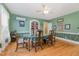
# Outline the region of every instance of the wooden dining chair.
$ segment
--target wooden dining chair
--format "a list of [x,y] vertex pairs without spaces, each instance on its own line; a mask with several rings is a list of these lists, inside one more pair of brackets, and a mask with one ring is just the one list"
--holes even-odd
[[[25,44],[27,48],[27,43],[24,38],[20,38],[19,34],[17,32],[16,37],[16,50],[15,51],[19,50],[17,49],[19,48],[24,48],[24,46]],[[20,47],[20,46],[21,46],[22,47]]]
[[47,43],[48,45],[51,44],[52,46],[53,42],[53,36],[52,35],[48,35],[48,39]]
[[50,34],[53,35],[53,43],[57,42],[56,41],[56,31],[55,30],[51,30],[52,33]]
[[50,30],[49,32],[48,39],[46,43],[49,45],[49,44],[52,45],[55,43],[55,34],[54,30]]
[[43,49],[43,38],[42,40],[43,32],[41,31],[37,31],[36,33],[36,37],[33,39],[36,39],[32,41],[32,44],[35,49],[35,52],[37,52],[37,48],[41,47],[39,48]]

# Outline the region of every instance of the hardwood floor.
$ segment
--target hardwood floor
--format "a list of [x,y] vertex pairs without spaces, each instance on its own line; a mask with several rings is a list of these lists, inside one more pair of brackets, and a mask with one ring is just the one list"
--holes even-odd
[[15,52],[16,43],[15,45],[15,43],[11,43],[5,50],[6,51],[3,51],[0,55],[3,56],[79,56],[79,45],[75,45],[70,43],[59,40],[56,40],[56,42],[54,46],[48,46],[50,47],[47,46],[46,45],[42,51],[41,49],[36,53],[34,49],[33,48],[30,52],[25,48],[21,48],[17,50],[19,51]]

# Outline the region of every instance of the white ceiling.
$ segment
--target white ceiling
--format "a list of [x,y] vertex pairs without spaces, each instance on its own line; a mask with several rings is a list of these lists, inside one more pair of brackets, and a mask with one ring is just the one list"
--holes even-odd
[[34,17],[37,18],[35,17],[45,19],[47,20],[57,17],[65,15],[76,11],[79,11],[79,3],[45,3],[46,6],[47,4],[48,8],[50,8],[51,13],[50,13],[46,15],[44,15],[35,11],[43,9],[42,8],[42,4],[40,3],[7,3],[5,4],[10,11],[12,13],[24,16]]

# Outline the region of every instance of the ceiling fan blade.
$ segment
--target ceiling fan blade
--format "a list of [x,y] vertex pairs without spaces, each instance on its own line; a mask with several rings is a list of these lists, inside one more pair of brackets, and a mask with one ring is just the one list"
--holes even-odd
[[44,10],[47,10],[48,8],[48,6],[44,4],[42,6]]
[[42,4],[42,6],[44,9],[46,5],[44,4]]

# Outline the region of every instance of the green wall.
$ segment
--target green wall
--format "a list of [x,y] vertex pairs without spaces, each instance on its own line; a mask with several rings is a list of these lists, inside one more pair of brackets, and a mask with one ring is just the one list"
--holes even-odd
[[[64,17],[65,20],[64,21],[65,24],[71,24],[71,27],[70,32],[74,32],[79,33],[79,28],[78,30],[79,24],[79,11],[74,13],[73,13],[69,15],[65,16]],[[66,31],[66,30],[65,29],[65,31]]]
[[57,25],[57,19],[60,18],[64,18],[64,25],[67,24],[71,24],[71,29],[69,30],[65,30],[64,28],[64,32],[68,32],[79,33],[79,28],[78,30],[79,24],[79,11],[75,12],[74,12],[70,14],[59,17],[53,19],[49,22],[52,22],[53,25]]
[[[52,24],[57,26],[57,20],[60,18],[64,18],[64,25],[67,24],[71,24],[71,26],[70,30],[67,30],[63,29],[65,30],[60,33],[56,33],[57,35],[57,37],[59,37],[72,40],[74,41],[78,41],[79,43],[79,34],[78,36],[79,32],[79,11],[77,11],[72,13],[71,13],[67,15],[62,16],[49,20],[51,21],[47,21],[48,23],[52,23]],[[10,21],[10,27],[9,25],[10,31],[11,33],[11,31],[15,31],[15,30],[20,33],[21,33],[25,32],[23,33],[29,32],[29,27],[30,27],[29,23],[30,25],[30,20],[37,19],[40,23],[41,28],[43,28],[43,22],[45,22],[45,20],[44,19],[40,19],[29,17],[22,16],[14,14],[9,15],[11,16],[10,19],[9,23]],[[25,27],[20,27],[19,24],[19,20],[16,20],[17,15],[18,16],[21,17],[26,18],[25,23]],[[74,34],[69,34],[70,33],[76,33]],[[75,34],[78,33],[77,35]],[[57,32],[59,32],[58,30]],[[66,33],[63,33],[64,32]],[[67,33],[68,32],[68,35]]]
[[[10,32],[13,31],[15,31],[16,29],[16,31],[21,33],[24,32],[28,32],[29,30],[30,24],[30,20],[36,19],[37,20],[40,22],[40,25],[43,29],[43,25],[44,19],[37,19],[35,18],[22,16],[14,14],[11,14],[10,21]],[[22,17],[26,19],[25,22],[25,26],[24,27],[20,27],[19,24],[19,20],[16,20],[16,17]]]
[[[37,18],[27,17],[26,17],[14,14],[11,14],[10,17],[10,23],[9,21],[10,25],[10,31],[15,31],[15,30],[19,32],[24,32],[29,31],[29,24],[30,20],[35,19]],[[52,19],[48,22],[54,24],[52,25],[57,25],[57,19],[60,18],[64,18],[64,25],[67,24],[71,24],[71,29],[69,30],[65,30],[64,28],[64,32],[70,32],[75,33],[79,33],[79,28],[78,30],[79,24],[79,11],[66,15]],[[25,27],[20,27],[19,24],[19,20],[16,20],[16,18],[17,16],[26,18],[25,23]],[[39,20],[41,26],[43,29],[43,22],[46,20],[42,19],[36,19]]]
[[75,11],[77,12],[74,12],[70,14],[59,17],[53,19],[52,18],[50,22],[54,25],[58,26],[57,25],[57,20],[60,18],[64,18],[64,25],[67,24],[71,24],[70,30],[63,29],[65,30],[60,32],[61,31],[57,31],[56,36],[59,37],[66,39],[72,40],[78,42],[79,42],[79,11]]

